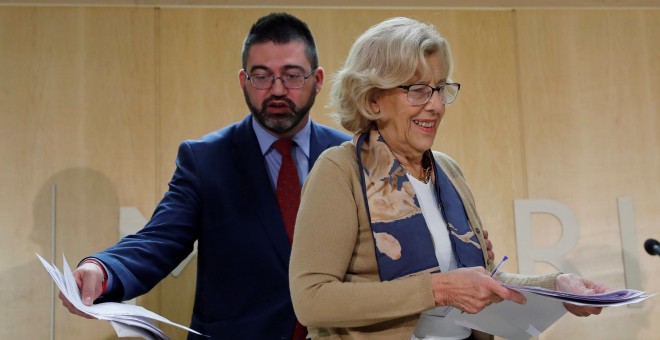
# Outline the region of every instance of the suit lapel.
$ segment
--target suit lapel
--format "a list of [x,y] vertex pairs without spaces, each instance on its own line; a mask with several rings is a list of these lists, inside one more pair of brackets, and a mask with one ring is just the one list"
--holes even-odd
[[283,265],[288,268],[290,253],[291,249],[278,206],[275,193],[273,192],[265,162],[252,126],[252,118],[250,114],[237,126],[237,131],[233,141],[234,158],[246,166],[240,185],[245,187],[245,196],[248,200],[246,204],[252,205],[262,228],[276,250]]
[[326,132],[322,129],[318,127],[312,121],[311,126],[310,144],[309,169],[310,171],[316,161],[322,152],[326,150],[330,145],[330,140],[327,136]]

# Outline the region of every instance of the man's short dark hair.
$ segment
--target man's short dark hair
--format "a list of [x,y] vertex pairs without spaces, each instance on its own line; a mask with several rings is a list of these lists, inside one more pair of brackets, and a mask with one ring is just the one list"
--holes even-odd
[[251,47],[255,44],[270,42],[277,44],[285,44],[294,41],[301,41],[304,43],[307,56],[313,70],[318,68],[318,55],[314,39],[311,32],[306,23],[295,17],[286,13],[272,13],[258,19],[251,28],[243,43],[242,56],[242,68],[246,68],[248,52]]

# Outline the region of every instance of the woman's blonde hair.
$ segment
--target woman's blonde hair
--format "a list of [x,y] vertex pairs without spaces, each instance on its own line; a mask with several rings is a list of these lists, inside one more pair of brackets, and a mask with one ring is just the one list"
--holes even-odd
[[452,70],[452,61],[449,45],[433,26],[408,18],[398,17],[389,19],[371,27],[357,39],[351,48],[344,65],[335,76],[331,90],[329,106],[335,109],[331,116],[346,129],[354,133],[366,131],[375,120],[379,119],[379,114],[371,110],[369,105],[374,99],[379,90],[393,88],[411,80],[420,69],[425,74],[428,70],[426,56],[437,53],[444,65],[449,83]]

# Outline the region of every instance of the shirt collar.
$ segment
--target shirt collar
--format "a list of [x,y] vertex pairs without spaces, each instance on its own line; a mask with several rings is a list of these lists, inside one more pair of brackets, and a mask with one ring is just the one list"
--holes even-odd
[[[262,154],[265,155],[270,151],[272,145],[278,138],[271,134],[260,125],[252,114],[252,125],[258,141]],[[302,130],[292,137],[292,139],[303,152],[308,159],[309,156],[311,133],[311,119],[308,119],[307,123]]]

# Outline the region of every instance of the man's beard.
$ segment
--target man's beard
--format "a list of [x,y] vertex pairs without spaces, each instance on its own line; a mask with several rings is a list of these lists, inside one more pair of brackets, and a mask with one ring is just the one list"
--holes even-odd
[[[310,110],[314,103],[316,94],[313,90],[308,100],[303,107],[299,108],[288,98],[283,96],[279,97],[272,96],[265,99],[262,103],[261,109],[257,109],[251,102],[245,90],[243,92],[248,107],[255,118],[259,122],[262,127],[271,132],[277,134],[284,134],[290,131],[300,123]],[[286,102],[289,110],[285,113],[272,114],[268,112],[268,105],[274,101]]]

